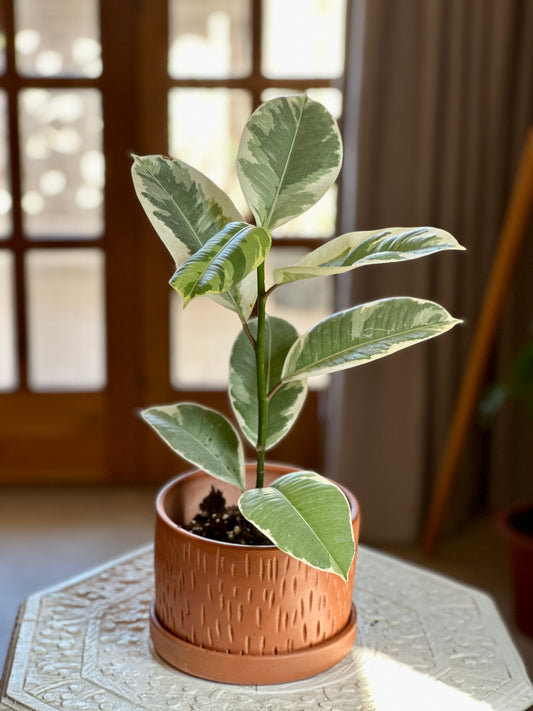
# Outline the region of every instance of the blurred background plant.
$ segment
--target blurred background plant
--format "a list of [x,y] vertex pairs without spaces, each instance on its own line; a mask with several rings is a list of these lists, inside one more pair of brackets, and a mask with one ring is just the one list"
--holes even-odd
[[508,376],[504,381],[491,383],[485,390],[479,405],[479,419],[482,427],[487,428],[492,426],[496,417],[506,402],[516,403],[533,422],[533,323],[530,323],[528,339],[516,355],[511,365]]

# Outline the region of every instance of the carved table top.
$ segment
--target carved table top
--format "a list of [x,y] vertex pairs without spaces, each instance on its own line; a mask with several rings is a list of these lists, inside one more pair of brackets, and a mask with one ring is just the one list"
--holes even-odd
[[525,711],[533,701],[533,690],[520,659],[491,600],[482,592],[360,546],[354,596],[358,612],[358,636],[350,656],[330,670],[308,680],[273,686],[235,686],[200,680],[175,670],[155,657],[148,635],[148,607],[153,595],[152,550],[150,546],[59,586],[30,597],[20,610],[0,687],[0,710],[141,711],[204,710],[305,711],[312,709],[367,711],[405,710],[414,711]]

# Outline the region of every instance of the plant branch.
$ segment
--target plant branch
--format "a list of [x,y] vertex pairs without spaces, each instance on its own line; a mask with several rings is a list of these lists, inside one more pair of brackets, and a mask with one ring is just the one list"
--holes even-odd
[[265,293],[265,298],[268,298],[274,290],[280,286],[280,284],[276,284],[275,282]]
[[258,414],[258,434],[256,450],[257,456],[256,488],[262,488],[264,480],[264,471],[266,444],[266,434],[268,403],[266,391],[265,348],[264,344],[265,334],[266,308],[265,279],[265,267],[264,262],[257,267],[258,302],[257,303],[257,335],[255,343],[257,390]]
[[250,330],[247,322],[245,321],[241,321],[242,327],[245,333],[253,348],[255,349],[256,345],[256,342]]
[[271,389],[271,390],[267,395],[267,400],[269,401],[273,396],[285,383],[281,380]]

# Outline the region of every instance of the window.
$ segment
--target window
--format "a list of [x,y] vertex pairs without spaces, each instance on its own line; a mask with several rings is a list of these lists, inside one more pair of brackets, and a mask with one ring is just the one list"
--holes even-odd
[[[174,0],[139,3],[128,0],[11,0],[0,7],[0,482],[165,480],[181,466],[138,420],[136,407],[191,398],[228,411],[225,391],[227,355],[239,326],[232,314],[200,299],[184,311],[167,283],[174,267],[136,202],[130,179],[130,153],[171,153],[199,168],[227,191],[241,210],[246,210],[233,167],[240,133],[248,116],[262,101],[280,94],[307,91],[341,117],[347,7],[345,0],[293,0],[290,4],[279,0]],[[337,194],[335,187],[308,213],[276,233],[269,268],[295,259],[335,232]],[[298,302],[286,305],[290,286],[274,293],[270,307],[302,330],[333,308],[332,283],[298,285]],[[320,456],[318,405],[321,393],[313,392],[303,422],[286,447],[312,442],[306,464]],[[276,458],[284,458],[283,442]],[[302,28],[294,39],[293,26]]]

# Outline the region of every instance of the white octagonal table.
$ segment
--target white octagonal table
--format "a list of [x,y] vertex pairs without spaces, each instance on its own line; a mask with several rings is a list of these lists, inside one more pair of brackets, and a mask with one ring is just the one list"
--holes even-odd
[[358,637],[350,655],[331,670],[305,681],[273,686],[234,686],[201,680],[172,669],[155,655],[149,638],[148,608],[153,595],[152,551],[151,545],[47,591],[32,596],[21,606],[0,687],[0,709],[22,711],[80,710],[93,711],[243,711],[307,711],[312,708],[339,711],[526,711],[533,703],[533,689],[517,652],[491,600],[484,593],[361,546],[359,554],[354,597],[358,612]]

